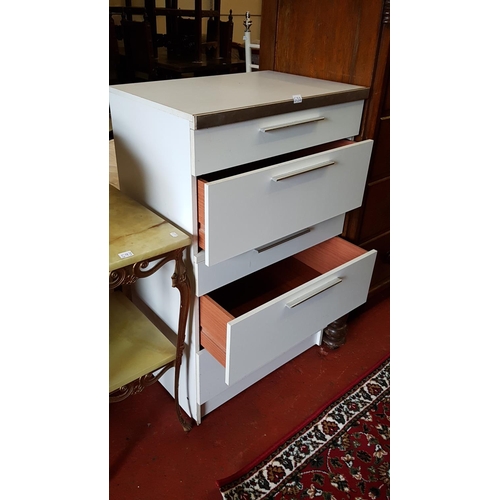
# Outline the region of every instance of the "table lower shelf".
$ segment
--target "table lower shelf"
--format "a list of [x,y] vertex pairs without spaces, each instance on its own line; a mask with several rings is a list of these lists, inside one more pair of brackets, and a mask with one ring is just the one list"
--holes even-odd
[[176,348],[144,315],[122,292],[110,292],[109,305],[109,389],[110,393],[123,386],[174,361],[176,357]]

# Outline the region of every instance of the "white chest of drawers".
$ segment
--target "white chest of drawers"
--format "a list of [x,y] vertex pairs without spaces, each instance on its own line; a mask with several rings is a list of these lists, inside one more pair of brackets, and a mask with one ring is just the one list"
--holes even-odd
[[[343,230],[344,213],[361,205],[373,141],[354,142],[344,139],[357,135],[367,88],[267,71],[125,85],[110,87],[110,103],[121,191],[170,220],[194,237],[188,265],[195,289],[179,395],[181,406],[200,423],[203,416],[292,358],[321,341],[322,328],[365,302],[377,252],[362,250],[337,237]],[[137,286],[137,296],[151,310],[159,325],[175,336],[178,306],[169,284],[172,269],[168,267]],[[172,393],[173,373],[167,373],[160,382]]]

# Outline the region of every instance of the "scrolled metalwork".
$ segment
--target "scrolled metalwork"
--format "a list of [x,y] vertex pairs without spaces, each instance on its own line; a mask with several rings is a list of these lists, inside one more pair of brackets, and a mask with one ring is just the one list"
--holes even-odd
[[127,398],[132,394],[132,389],[131,384],[127,384],[129,385],[123,386],[121,387],[112,393],[110,394],[109,399],[110,403],[113,403],[122,401]]
[[121,285],[125,279],[127,273],[125,268],[120,269],[109,272],[109,289],[113,289]]
[[[116,288],[121,285],[132,285],[140,278],[148,277],[154,273],[168,262],[172,260],[176,252],[170,252],[157,258],[144,260],[122,268],[117,270],[111,271],[109,275],[109,288],[112,289]],[[150,266],[152,262],[156,263],[151,267]]]
[[109,289],[111,290],[116,288],[121,285],[130,285],[136,282],[138,278],[133,272],[131,272],[130,266],[129,266],[113,271],[109,272]]
[[171,257],[167,256],[158,260],[157,260],[155,264],[150,268],[151,260],[146,260],[138,262],[133,265],[133,272],[136,277],[141,278],[147,277],[155,273],[155,272],[169,261],[171,260]]
[[155,383],[167,370],[173,366],[173,361],[163,367],[155,376],[152,372],[147,374],[112,392],[109,396],[109,401],[113,403],[122,401],[132,395],[140,393],[147,387]]

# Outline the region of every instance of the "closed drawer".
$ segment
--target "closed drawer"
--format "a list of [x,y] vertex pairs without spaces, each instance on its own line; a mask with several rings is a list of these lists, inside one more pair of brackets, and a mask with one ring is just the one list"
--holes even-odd
[[208,182],[202,178],[198,180],[198,197],[199,247],[205,250],[205,265],[211,266],[248,251],[266,246],[306,228],[344,213],[361,205],[373,142],[368,140],[362,142],[340,141],[341,146],[330,150],[290,161]]
[[193,131],[193,141],[194,157],[192,167],[193,175],[198,176],[235,166],[340,139],[358,135],[364,100],[351,102],[304,110],[235,123]]
[[206,254],[202,251],[194,256],[195,288],[195,294],[199,297],[236,280],[295,254],[342,233],[345,216],[343,214],[295,234],[291,237],[281,241],[280,244],[269,246],[259,251],[253,250],[211,266],[207,266],[204,260]]
[[335,237],[217,290],[200,298],[200,309],[201,345],[225,367],[225,381],[229,386],[240,380],[321,329],[331,322],[365,302],[376,256],[376,251],[366,251],[339,238]]

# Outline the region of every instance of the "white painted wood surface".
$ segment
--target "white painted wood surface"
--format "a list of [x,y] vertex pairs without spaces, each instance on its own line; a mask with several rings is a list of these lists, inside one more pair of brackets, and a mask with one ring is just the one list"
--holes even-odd
[[[361,205],[373,142],[368,140],[239,175],[211,182],[205,184],[205,265],[211,266],[351,210]],[[301,169],[310,168],[330,162],[329,166],[309,171],[275,182],[274,178],[281,175],[294,174]]]
[[318,331],[298,344],[274,359],[269,363],[253,372],[241,380],[229,386],[225,382],[225,370],[223,366],[205,350],[200,351],[198,356],[199,360],[199,372],[204,375],[200,380],[200,390],[198,402],[202,406],[201,411],[202,416],[207,414],[212,411],[262,378],[314,345],[320,345],[322,340],[322,331]]
[[[232,385],[311,335],[366,301],[368,291],[377,251],[370,251],[352,260],[229,322],[227,326],[226,361],[226,384]],[[305,294],[309,290],[325,282],[329,282],[334,278],[342,278],[342,284],[325,290],[292,309],[285,306],[288,302]]]
[[[218,115],[283,103],[288,106],[295,95],[301,95],[304,99],[357,89],[361,87],[272,72],[252,73],[124,85],[110,88],[110,102],[120,185],[125,193],[171,221],[195,239],[187,262],[189,278],[199,295],[341,233],[344,215],[316,224],[312,232],[260,254],[252,250],[210,267],[204,262],[205,254],[196,248],[197,233],[196,175],[225,169],[235,165],[358,134],[363,101],[334,105],[334,113],[315,124],[306,124],[270,132],[261,132],[260,128],[279,126],[290,120],[315,118],[326,110],[301,110],[298,103],[296,112],[201,130],[196,129],[199,120]],[[200,423],[203,416],[272,371],[321,340],[322,323],[315,331],[307,327],[308,336],[287,350],[286,345],[276,349],[273,359],[260,360],[246,376],[237,370],[229,376],[233,385],[227,387],[225,369],[203,349],[200,353],[198,301],[194,293],[185,348],[181,371],[180,402],[182,407]],[[139,281],[136,290],[137,297],[157,320],[159,329],[171,331],[171,341],[176,334],[179,302],[178,291],[170,286],[173,267],[170,263],[146,280]],[[253,326],[260,326],[260,319],[253,325],[250,317],[240,325],[236,320],[231,333],[234,354],[231,370],[235,370],[244,328],[253,335]],[[173,369],[159,381],[173,395]],[[363,301],[346,298],[343,308],[359,305]],[[274,329],[278,336],[286,334],[276,322]],[[314,138],[319,125],[321,134]],[[370,272],[366,270],[368,283]],[[253,130],[248,134],[249,124]]]
[[[363,101],[351,102],[289,113],[194,131],[194,169],[193,174],[198,176],[258,160],[357,135],[363,108]],[[285,124],[314,119],[320,117],[324,119],[290,127],[280,128]],[[271,127],[280,127],[272,132],[266,132],[262,130]]]
[[246,75],[244,73],[184,79],[110,86],[110,94],[121,95],[129,100],[138,101],[145,105],[160,109],[164,112],[186,119],[192,128],[196,128],[196,117],[201,115],[216,114],[247,108],[254,108],[293,100],[293,95],[301,95],[303,99],[337,93],[341,93],[364,88],[359,86],[270,71],[260,71]]
[[309,232],[262,252],[250,251],[209,267],[204,262],[205,255],[203,251],[196,255],[194,259],[195,285],[195,292],[197,296],[201,296],[220,287],[274,263],[342,233],[345,215],[338,216],[311,227]]
[[[113,121],[113,129],[120,189],[129,196],[175,224],[191,236],[196,234],[197,228],[195,198],[195,180],[190,174],[191,150],[191,132],[188,122],[149,106],[139,100],[129,99],[126,95],[110,92],[110,105]],[[180,302],[178,290],[172,287],[173,262],[169,262],[146,280],[139,280],[135,285],[136,298],[146,305],[164,326],[157,324],[161,331],[168,330],[177,333]],[[200,409],[196,402],[197,381],[195,355],[199,348],[199,337],[192,334],[199,328],[197,307],[193,306],[186,334],[186,347],[181,367],[179,394],[179,402],[183,409],[200,423]],[[173,397],[173,370],[169,370],[159,381]],[[194,283],[190,256],[187,256],[187,265],[190,282]]]
[[128,99],[125,95],[110,93],[110,106],[113,119],[113,128],[120,188],[122,192],[173,222],[190,235],[195,234],[196,227],[195,218],[195,208],[191,202],[193,180],[190,173],[191,154],[191,132],[187,122],[136,101]]

